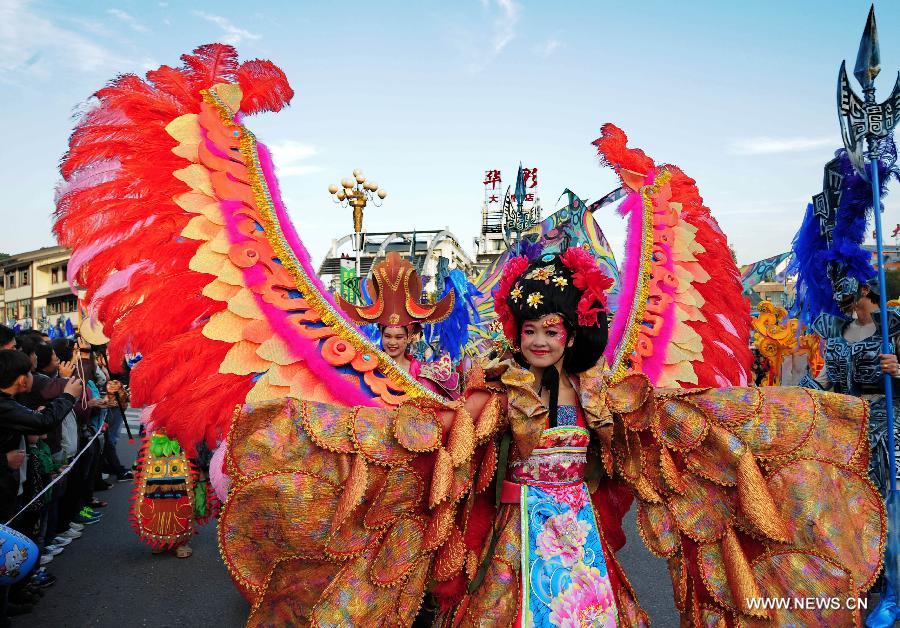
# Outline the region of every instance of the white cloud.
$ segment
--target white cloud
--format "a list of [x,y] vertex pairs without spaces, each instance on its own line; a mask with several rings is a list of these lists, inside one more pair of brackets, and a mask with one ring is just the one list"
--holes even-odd
[[509,43],[515,36],[515,32],[519,17],[519,11],[520,7],[512,0],[495,0],[496,5],[500,8],[500,14],[494,19],[493,52],[498,55]]
[[140,67],[143,71],[147,72],[159,68],[162,64],[151,57],[143,57],[140,62]]
[[801,152],[834,146],[834,138],[824,137],[813,138],[807,137],[786,137],[782,138],[766,137],[754,137],[734,141],[729,149],[733,154],[752,155],[760,155],[777,154]]
[[536,46],[534,49],[537,54],[545,58],[550,56],[558,49],[562,46],[562,42],[554,38],[552,38]]
[[279,176],[283,178],[285,177],[300,176],[321,172],[324,168],[314,165],[299,165],[297,166],[293,166],[279,167],[277,170]]
[[236,26],[225,17],[196,10],[192,12],[197,16],[221,28],[225,34],[222,38],[222,43],[231,44],[237,44],[244,40],[257,40],[261,37],[244,29]]
[[107,10],[107,13],[115,17],[135,31],[144,33],[149,32],[149,29],[132,15],[119,9],[112,8]]
[[298,163],[317,155],[317,150],[313,146],[292,140],[286,140],[268,145],[278,172],[279,177],[301,176],[322,171],[322,167],[312,164],[306,164]]
[[515,37],[520,15],[520,5],[513,0],[481,0],[482,10],[476,25],[471,16],[466,16],[464,23],[449,25],[447,34],[454,47],[458,49],[466,61],[467,69],[473,73],[480,73],[506,48]]
[[85,37],[79,33],[62,27],[33,11],[29,0],[1,0],[0,5],[0,76],[7,80],[10,75],[25,71],[32,77],[46,78],[61,70],[92,73],[99,72],[107,74],[130,69],[130,60],[100,45],[92,38]]

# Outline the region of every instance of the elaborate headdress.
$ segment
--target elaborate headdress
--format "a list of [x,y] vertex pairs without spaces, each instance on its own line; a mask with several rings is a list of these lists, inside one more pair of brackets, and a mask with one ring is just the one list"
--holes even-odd
[[[873,282],[876,273],[871,263],[871,252],[863,248],[868,218],[872,210],[871,186],[854,169],[847,151],[842,148],[825,166],[823,192],[815,195],[807,208],[804,220],[793,241],[793,259],[787,273],[797,273],[796,299],[791,313],[809,325],[822,313],[842,315],[839,305],[853,299],[862,284],[866,284],[877,291],[877,282]],[[890,179],[897,176],[895,165],[897,154],[892,138],[881,141],[878,162],[881,197],[885,196]]]
[[503,272],[494,295],[495,311],[503,327],[504,334],[512,346],[517,346],[521,321],[539,318],[548,314],[559,314],[571,329],[599,327],[606,328],[606,292],[613,284],[613,280],[603,274],[596,261],[588,252],[578,246],[559,254],[538,256],[532,263],[525,255],[510,260]]
[[412,264],[395,252],[387,253],[386,259],[374,266],[372,273],[372,281],[367,284],[371,305],[355,305],[338,296],[338,304],[351,319],[361,324],[376,323],[383,326],[407,326],[415,324],[436,323],[444,320],[452,312],[455,300],[455,294],[452,290],[435,304],[423,304],[418,300],[422,290],[421,279]]
[[[613,281],[601,272],[595,259],[581,247],[573,247],[560,254],[543,254],[530,263],[525,255],[513,258],[504,270],[494,295],[495,310],[511,348],[516,350],[523,321],[546,317],[545,322],[563,322],[576,336],[576,345],[565,351],[562,367],[568,374],[580,373],[594,366],[602,357],[608,337],[606,291],[613,286]],[[551,427],[556,426],[560,375],[556,368],[545,368],[541,376],[541,386],[549,392],[548,417]],[[522,356],[515,358],[522,363]]]

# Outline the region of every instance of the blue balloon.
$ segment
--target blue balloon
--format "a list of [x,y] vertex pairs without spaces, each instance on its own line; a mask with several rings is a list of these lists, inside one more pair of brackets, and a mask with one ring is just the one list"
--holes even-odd
[[0,524],[0,585],[4,586],[13,584],[21,580],[32,571],[39,557],[39,552],[36,544],[27,537],[15,530],[5,525]]

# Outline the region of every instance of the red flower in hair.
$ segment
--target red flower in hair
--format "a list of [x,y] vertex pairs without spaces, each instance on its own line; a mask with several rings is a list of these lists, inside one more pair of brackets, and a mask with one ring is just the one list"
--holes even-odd
[[606,291],[614,284],[613,280],[604,274],[598,266],[595,259],[587,251],[580,247],[574,247],[565,251],[561,256],[561,261],[573,274],[572,280],[575,287],[584,292],[577,307],[578,319],[578,324],[582,326],[592,326],[597,324],[599,314],[607,309]]
[[494,293],[494,310],[503,327],[504,333],[511,344],[515,344],[518,330],[514,318],[507,302],[508,297],[514,283],[528,267],[529,262],[526,256],[517,256],[508,261],[505,267]]

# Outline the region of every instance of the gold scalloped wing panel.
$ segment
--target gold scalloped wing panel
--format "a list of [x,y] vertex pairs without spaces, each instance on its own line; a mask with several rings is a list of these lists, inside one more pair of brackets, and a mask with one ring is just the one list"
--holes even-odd
[[[226,463],[233,479],[231,490],[219,521],[220,552],[236,584],[254,604],[251,625],[357,625],[365,623],[409,625],[418,610],[433,567],[449,580],[461,571],[465,563],[450,559],[458,555],[462,536],[454,523],[467,499],[481,461],[496,435],[496,430],[476,440],[473,419],[459,403],[453,408],[422,398],[408,400],[397,408],[345,407],[286,399],[245,405],[234,417]],[[315,595],[307,591],[292,601],[296,578],[307,578],[314,582]],[[485,406],[494,410],[497,404],[489,399]],[[497,431],[506,424],[496,419]]]
[[179,144],[172,150],[192,163],[173,174],[191,189],[173,199],[186,212],[193,215],[180,236],[202,242],[190,262],[190,269],[216,277],[203,290],[204,295],[227,306],[203,324],[203,336],[231,345],[218,371],[252,378],[253,386],[246,398],[247,403],[283,397],[347,404],[377,402],[394,406],[408,397],[428,396],[437,399],[375,347],[325,297],[302,252],[291,245],[284,232],[292,232],[287,215],[273,194],[274,178],[268,156],[251,132],[235,120],[242,96],[239,86],[221,83],[204,92],[199,113],[184,115],[172,121],[165,129]]
[[[786,625],[799,619],[812,621],[814,615],[796,615],[784,610],[763,612],[749,607],[745,600],[767,595],[793,595],[788,586],[796,580],[801,590],[827,597],[851,598],[864,595],[880,569],[886,532],[884,504],[867,475],[867,405],[853,397],[793,388],[729,388],[704,391],[658,389],[645,400],[644,407],[616,416],[613,446],[619,476],[633,488],[638,502],[638,526],[647,547],[679,568],[672,571],[683,617],[749,623],[764,621],[769,625]],[[823,619],[842,621],[851,617],[842,612],[822,614]],[[637,412],[650,416],[649,421],[628,420]],[[623,397],[612,383],[609,398]]]

